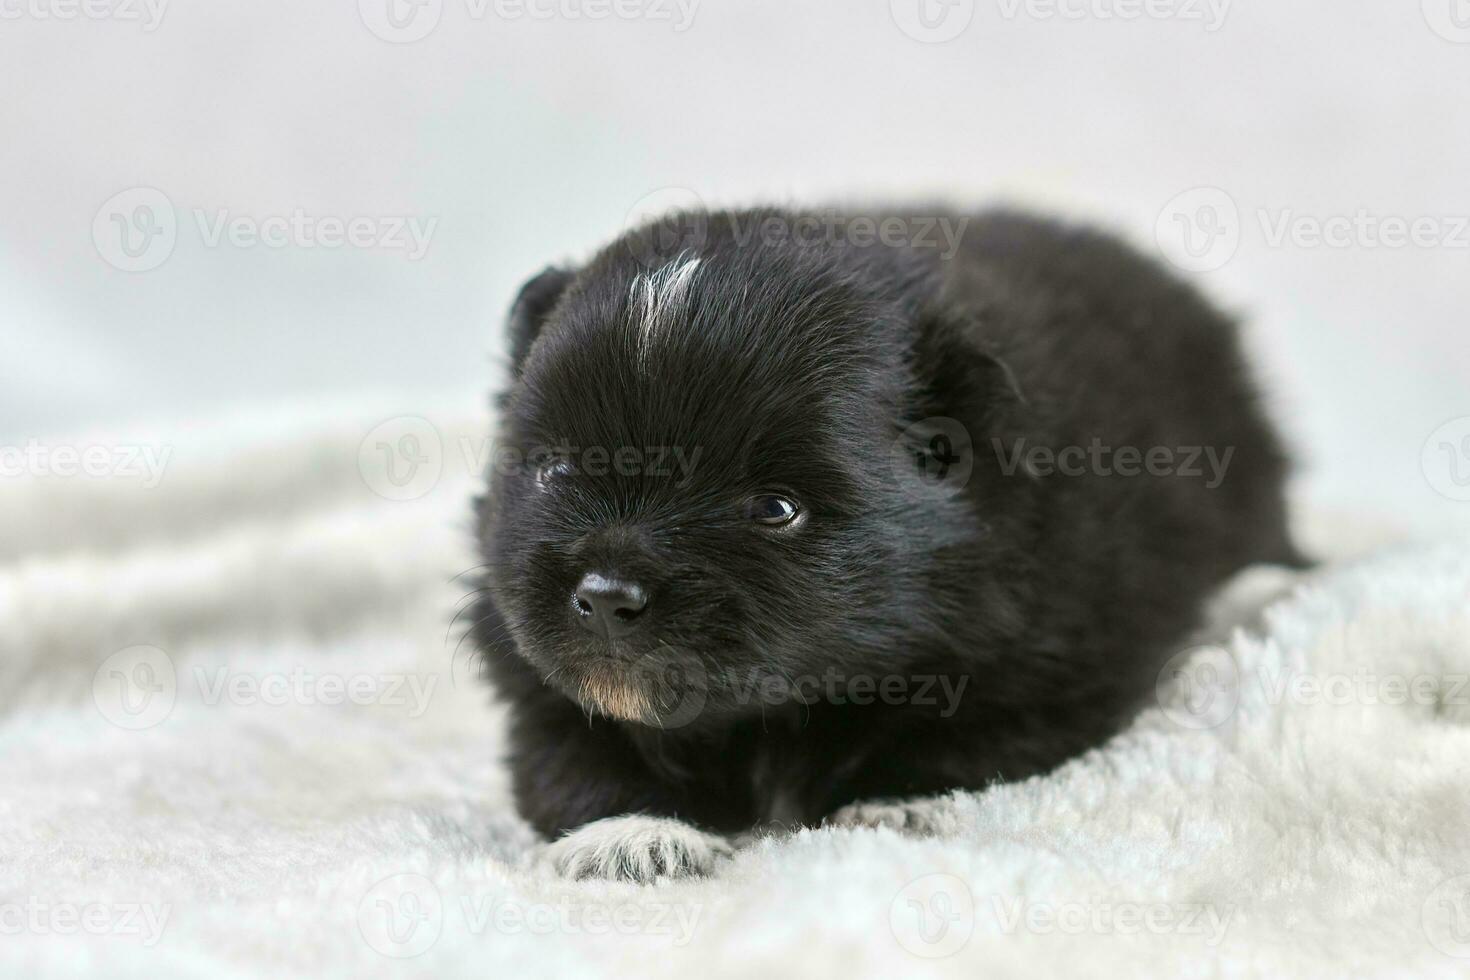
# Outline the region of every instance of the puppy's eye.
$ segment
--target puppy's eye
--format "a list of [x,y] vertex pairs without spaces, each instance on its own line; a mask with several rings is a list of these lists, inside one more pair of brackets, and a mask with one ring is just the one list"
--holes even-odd
[[777,494],[762,494],[751,498],[746,504],[747,517],[759,524],[772,527],[788,525],[797,519],[800,513],[799,505],[791,499]]
[[574,469],[571,463],[564,459],[553,459],[543,463],[537,468],[535,477],[538,488],[547,489],[559,482],[573,475]]

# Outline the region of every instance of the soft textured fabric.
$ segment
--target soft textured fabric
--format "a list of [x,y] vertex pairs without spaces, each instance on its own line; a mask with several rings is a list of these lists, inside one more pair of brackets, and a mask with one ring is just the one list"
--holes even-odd
[[[963,976],[1470,975],[1470,552],[1461,541],[1401,546],[1297,576],[1265,568],[1245,573],[1220,600],[1212,641],[1164,670],[1158,702],[1115,740],[1046,777],[937,803],[938,835],[917,839],[886,830],[813,830],[748,845],[706,879],[646,886],[558,880],[536,862],[534,838],[515,815],[499,759],[502,721],[451,621],[469,589],[468,503],[484,448],[480,421],[330,425],[310,440],[213,427],[177,436],[162,480],[37,478],[3,487],[0,518],[0,975],[240,976],[902,976],[927,971]],[[420,450],[429,475],[384,472],[383,448]]]

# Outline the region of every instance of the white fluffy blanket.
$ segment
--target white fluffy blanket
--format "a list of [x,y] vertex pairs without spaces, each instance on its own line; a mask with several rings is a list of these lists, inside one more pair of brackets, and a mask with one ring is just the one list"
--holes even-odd
[[41,477],[0,487],[0,975],[240,976],[903,976],[927,970],[961,977],[1470,974],[1470,549],[1446,545],[1381,553],[1296,580],[1260,569],[1237,581],[1220,613],[1241,626],[1164,679],[1160,702],[1113,742],[1045,777],[943,803],[940,835],[922,840],[883,830],[815,830],[745,848],[709,879],[649,886],[561,882],[533,864],[534,839],[515,816],[500,765],[501,721],[448,625],[468,587],[453,577],[474,564],[466,537],[479,423],[430,429],[433,489],[400,492],[384,481],[369,425],[336,424],[310,440],[279,441],[223,426],[176,436],[163,480]]

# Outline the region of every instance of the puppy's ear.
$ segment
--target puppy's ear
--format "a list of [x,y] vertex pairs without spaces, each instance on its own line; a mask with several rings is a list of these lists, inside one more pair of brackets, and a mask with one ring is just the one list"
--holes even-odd
[[999,354],[986,348],[976,337],[973,325],[965,318],[945,313],[931,313],[922,317],[914,354],[914,364],[920,389],[919,410],[928,415],[980,422],[990,432],[1004,428],[1008,420],[1028,406],[1015,374]]
[[918,395],[909,408],[910,416],[904,420],[900,444],[914,463],[917,473],[936,485],[964,489],[981,460],[988,457],[983,446],[1009,447],[1026,422],[1021,418],[1027,403],[1013,372],[999,355],[983,347],[972,322],[947,315],[930,315],[922,319],[912,361]]
[[523,285],[510,311],[506,329],[513,374],[518,376],[528,351],[538,335],[548,315],[575,276],[573,272],[554,267],[548,267]]

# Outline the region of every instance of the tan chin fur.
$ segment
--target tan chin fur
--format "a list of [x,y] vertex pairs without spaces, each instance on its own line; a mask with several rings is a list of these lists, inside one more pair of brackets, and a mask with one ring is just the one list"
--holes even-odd
[[594,705],[613,718],[626,721],[640,722],[649,719],[652,707],[645,691],[629,677],[629,671],[614,667],[598,666],[590,669],[581,679],[579,693],[583,702]]

